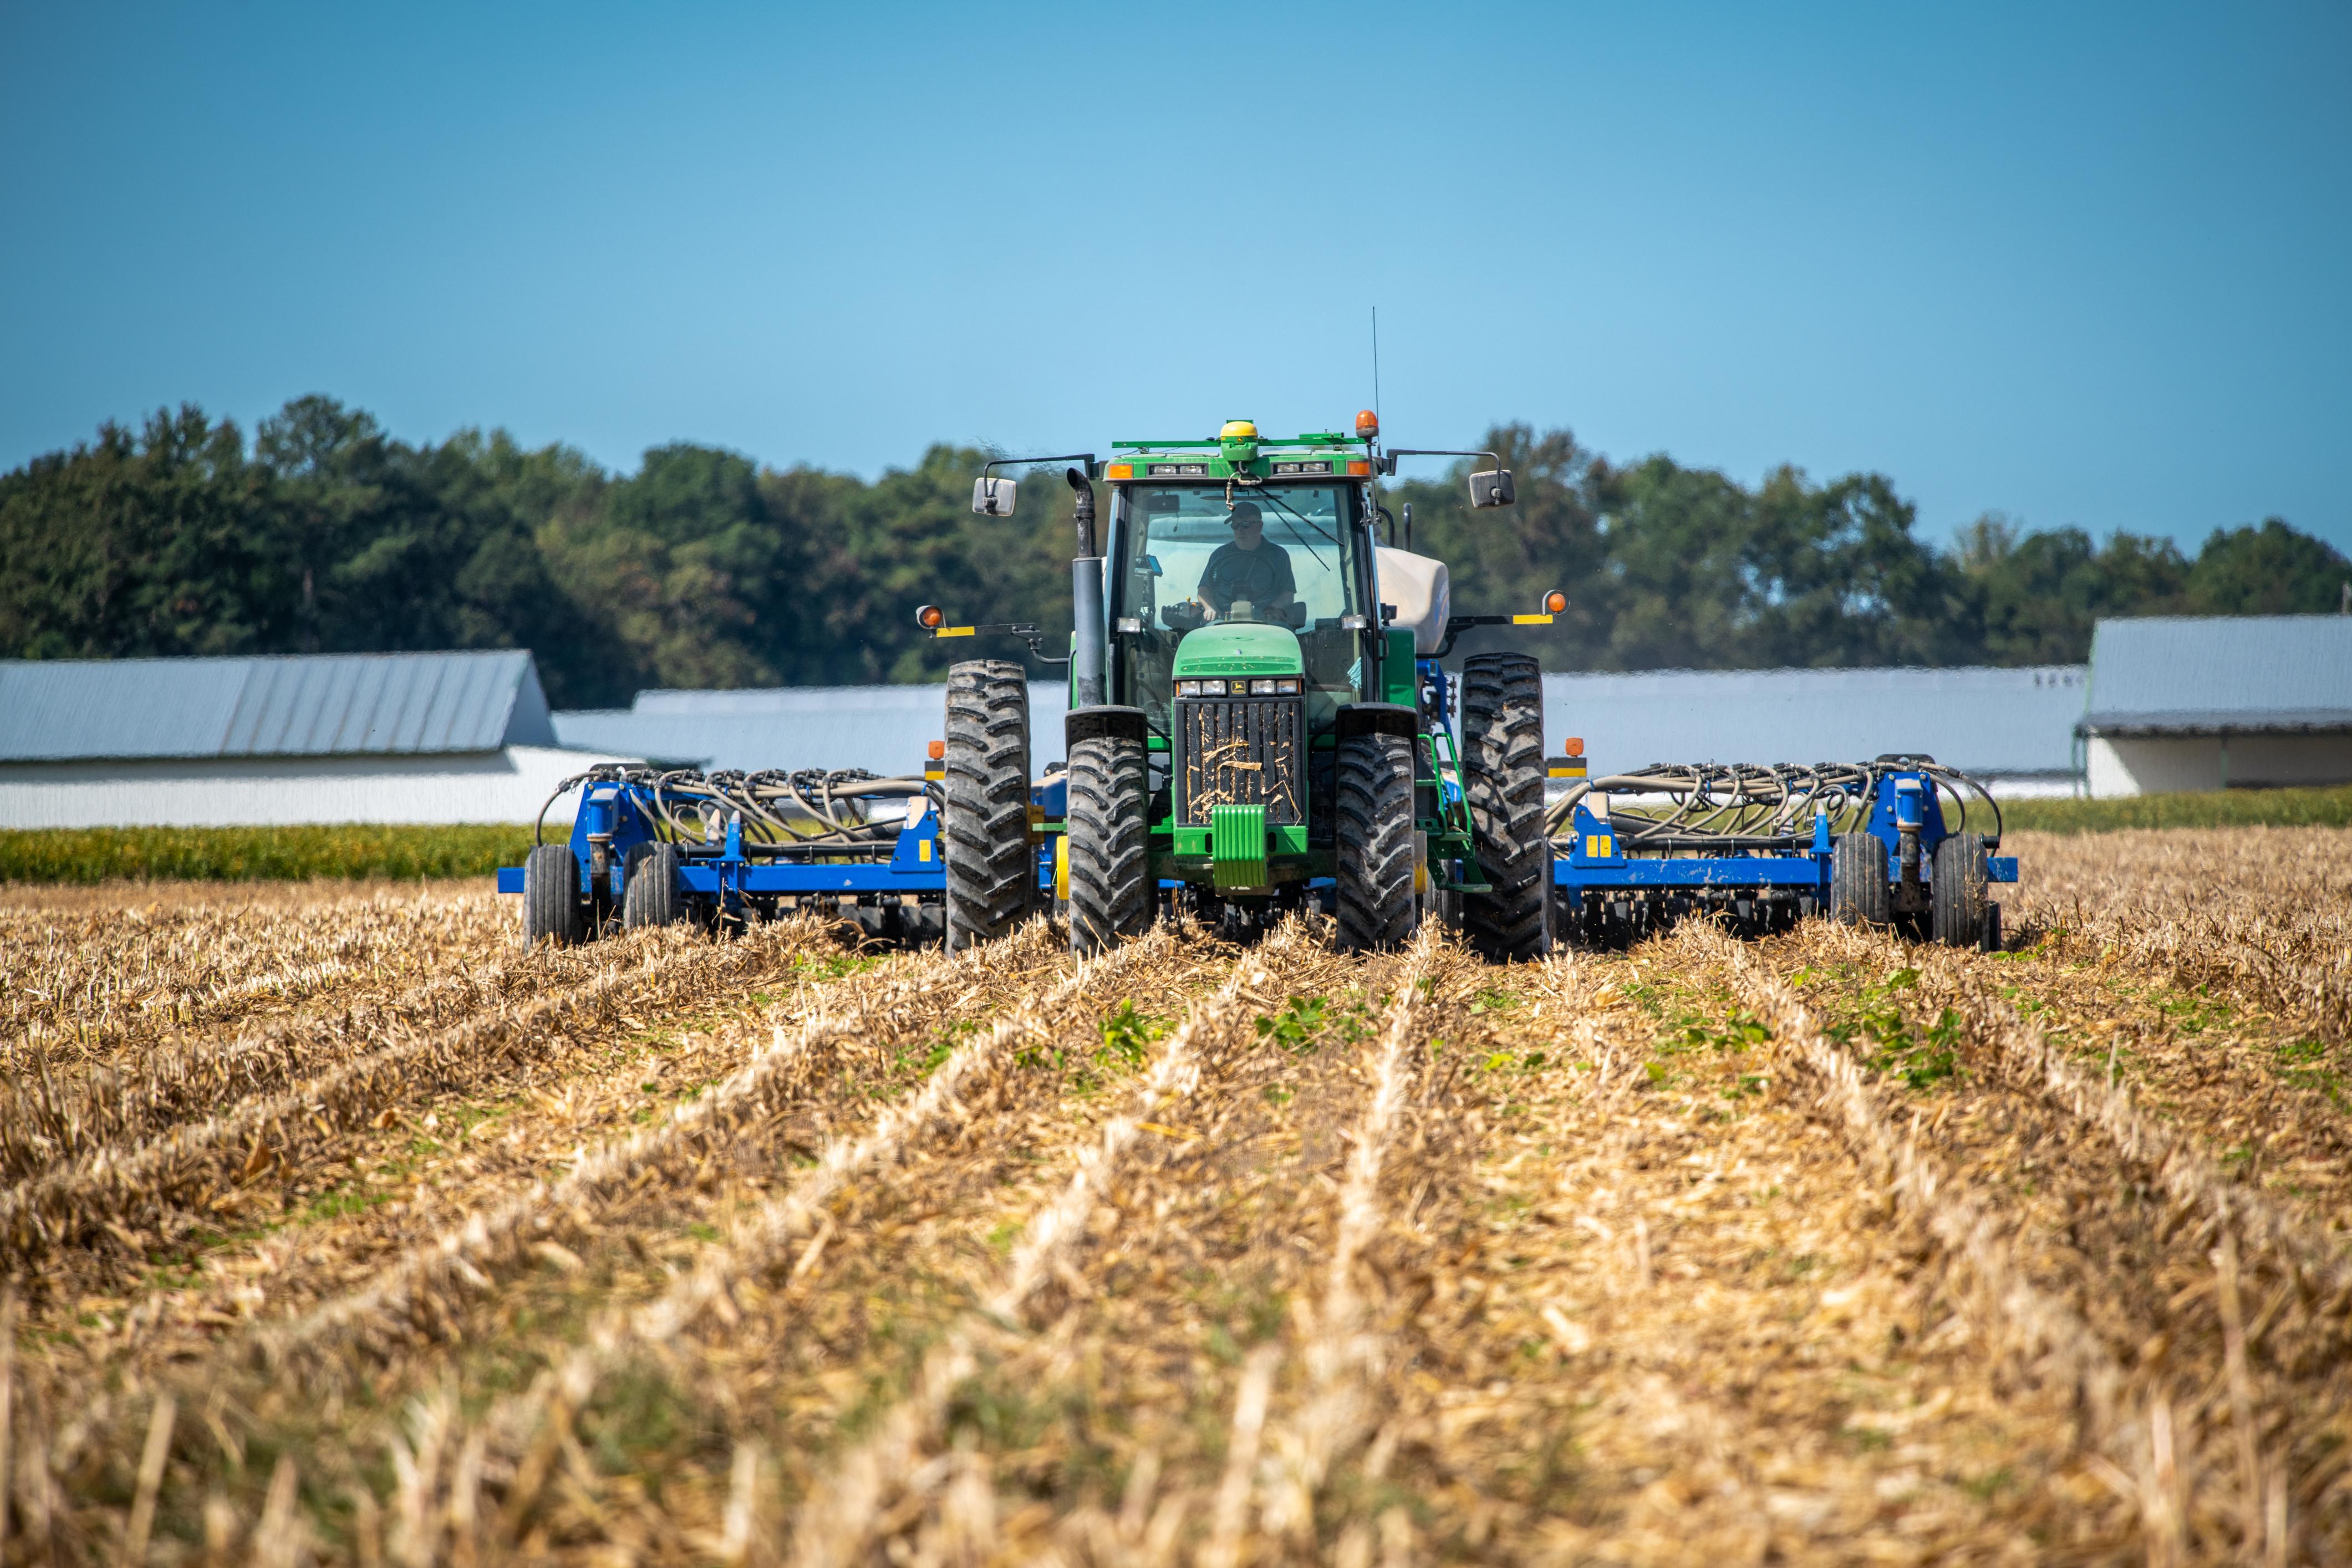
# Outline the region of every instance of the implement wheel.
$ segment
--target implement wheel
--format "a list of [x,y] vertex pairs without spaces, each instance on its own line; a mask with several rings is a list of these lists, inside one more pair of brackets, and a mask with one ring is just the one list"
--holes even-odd
[[1492,961],[1536,960],[1551,950],[1550,847],[1545,826],[1545,780],[1540,678],[1537,659],[1520,653],[1475,655],[1464,662],[1461,684],[1464,786],[1478,867],[1493,893],[1462,895],[1462,926],[1473,948]]
[[1931,931],[1936,942],[1955,947],[1978,947],[1983,942],[1990,916],[1988,897],[1988,855],[1982,840],[1976,836],[1954,834],[1937,844],[1931,861]]
[[526,945],[534,946],[544,941],[562,947],[580,942],[583,921],[578,891],[579,865],[567,844],[540,845],[531,850],[524,865],[524,931]]
[[1152,923],[1156,889],[1149,875],[1147,761],[1145,742],[1126,736],[1097,735],[1070,746],[1067,784],[1068,939],[1071,951],[1083,957],[1107,952],[1123,939],[1142,934]]
[[1028,691],[1022,667],[1007,660],[958,662],[950,670],[947,699],[945,746],[945,800],[941,821],[946,882],[947,946],[957,950],[1003,936],[1031,911],[1034,899],[1035,866],[1029,836],[1030,777]]
[[1348,736],[1338,742],[1335,763],[1336,910],[1339,949],[1346,952],[1388,951],[1401,947],[1412,938],[1418,918],[1414,869],[1412,742],[1400,735],[1370,733]]
[[631,856],[625,883],[623,910],[623,927],[630,930],[676,923],[685,919],[686,911],[678,886],[679,852],[674,845],[663,844],[646,847],[646,853]]
[[1830,913],[1832,920],[1840,924],[1884,926],[1893,923],[1892,890],[1887,873],[1887,855],[1884,844],[1875,835],[1866,832],[1853,832],[1837,835],[1832,842]]

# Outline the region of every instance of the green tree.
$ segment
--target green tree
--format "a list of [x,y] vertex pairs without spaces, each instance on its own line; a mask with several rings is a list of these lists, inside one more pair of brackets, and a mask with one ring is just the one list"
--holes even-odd
[[[562,707],[625,704],[642,687],[936,680],[959,656],[1025,657],[1018,643],[936,642],[912,623],[918,603],[940,603],[960,622],[1036,621],[1057,648],[1069,637],[1072,493],[1055,468],[1025,473],[1015,519],[974,518],[967,496],[987,453],[941,445],[873,481],[805,467],[769,470],[735,453],[684,443],[648,450],[635,474],[614,477],[571,447],[525,448],[506,433],[463,430],[436,446],[396,441],[366,412],[311,395],[262,421],[250,454],[237,427],[186,405],[0,475],[0,655],[32,658],[515,647],[532,648],[551,700]],[[2099,616],[2334,610],[2352,572],[2343,554],[2278,521],[2213,533],[2191,563],[2170,542],[2120,532],[2098,543],[2078,529],[2031,532],[1990,513],[1943,552],[1916,539],[1915,510],[1885,475],[1849,474],[1821,484],[1787,467],[1752,486],[1659,455],[1616,466],[1582,448],[1570,431],[1510,424],[1484,437],[1517,478],[1515,508],[1477,513],[1465,505],[1466,462],[1386,486],[1383,531],[1450,563],[1456,608],[1475,614],[1528,610],[1546,588],[1565,589],[1571,607],[1539,646],[1549,668],[2080,661]],[[1457,651],[1525,645],[1525,632],[1471,632]],[[1098,485],[1106,529],[1114,492]]]
[[2187,572],[2184,604],[2195,613],[2211,615],[2261,615],[2334,613],[2343,609],[2347,584],[2352,584],[2352,561],[2325,542],[2291,528],[2274,516],[2259,526],[2213,531]]
[[2164,614],[2178,611],[2188,567],[2171,542],[2118,532],[2098,546],[2079,528],[2025,533],[2000,514],[1987,514],[1961,532],[1957,561],[1978,595],[1982,623],[1981,659],[1998,665],[2080,662],[2087,658],[2093,625],[2102,616]]
[[138,436],[110,423],[91,444],[39,458],[0,480],[0,648],[12,657],[84,658],[246,653],[278,647],[289,628],[283,564],[269,547],[270,476],[247,460],[240,431],[228,420],[214,424],[193,404],[150,416]]

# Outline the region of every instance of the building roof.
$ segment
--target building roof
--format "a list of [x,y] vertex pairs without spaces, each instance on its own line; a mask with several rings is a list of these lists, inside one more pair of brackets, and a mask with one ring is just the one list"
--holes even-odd
[[[551,716],[562,744],[620,752],[698,767],[743,771],[857,768],[889,777],[919,773],[929,742],[944,737],[944,685],[641,691],[628,710],[566,710]],[[1033,774],[1065,756],[1060,716],[1066,709],[1066,687],[1056,682],[1031,684]]]
[[2207,733],[2352,729],[2352,616],[2115,618],[2097,621],[2093,640],[2091,697],[2082,724],[2085,732],[2105,734]]
[[558,744],[530,653],[516,651],[63,661],[0,661],[0,762],[455,753],[497,751],[509,745]]
[[1806,763],[1867,761],[1890,752],[1924,754],[1978,776],[2073,773],[2074,725],[2084,710],[2088,671],[2080,665],[2013,668],[1977,668],[1680,671],[1545,676],[1546,744],[1556,750],[1568,736],[1581,737],[1595,776],[1661,763]]

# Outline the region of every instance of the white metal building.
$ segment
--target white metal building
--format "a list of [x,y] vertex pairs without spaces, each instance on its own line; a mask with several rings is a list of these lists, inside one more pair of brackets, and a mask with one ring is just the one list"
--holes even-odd
[[[566,745],[606,749],[685,765],[740,771],[857,768],[882,776],[901,776],[920,772],[929,742],[944,738],[945,685],[642,691],[629,710],[561,710],[552,715],[555,732]],[[1055,682],[1030,685],[1033,773],[1064,759],[1063,715],[1067,707],[1065,685]]]
[[1898,668],[1547,675],[1544,679],[1546,740],[1555,752],[1568,737],[1581,737],[1593,776],[1658,763],[1861,763],[1886,753],[1924,754],[1979,778],[2002,795],[2072,795],[2080,787],[2073,732],[2083,713],[2088,676],[2082,665],[2021,668]]
[[2102,619],[2095,628],[2088,710],[2081,721],[2091,794],[2101,795],[2352,783],[2352,616],[2223,616]]
[[617,754],[563,749],[528,651],[0,663],[0,827],[530,821],[560,780]]
[[[1556,747],[1570,735],[1583,737],[1596,771],[1681,762],[1820,763],[1864,761],[1888,752],[1923,752],[1990,779],[2005,794],[2071,794],[2077,788],[2073,731],[2083,711],[2086,671],[2079,665],[2027,668],[1888,668],[1546,676],[1547,739]],[[927,743],[943,735],[944,686],[922,686],[641,692],[628,710],[558,711],[551,718],[562,742],[704,767],[744,770],[856,767],[885,775],[918,769]],[[1064,688],[1058,682],[1031,686],[1033,769],[1040,773],[1063,758]]]

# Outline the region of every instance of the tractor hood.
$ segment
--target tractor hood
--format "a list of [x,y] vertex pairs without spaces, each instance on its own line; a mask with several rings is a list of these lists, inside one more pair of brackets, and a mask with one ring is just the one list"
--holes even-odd
[[1176,651],[1172,673],[1174,679],[1245,676],[1302,676],[1303,659],[1297,636],[1286,626],[1244,622],[1205,626],[1184,636]]

